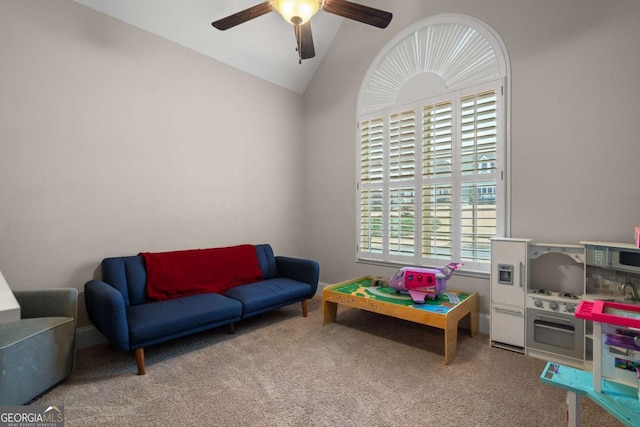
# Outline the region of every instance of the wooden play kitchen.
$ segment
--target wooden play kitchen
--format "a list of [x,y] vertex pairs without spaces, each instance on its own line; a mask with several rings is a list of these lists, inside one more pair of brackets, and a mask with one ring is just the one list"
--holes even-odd
[[325,287],[323,291],[323,304],[324,326],[336,322],[338,305],[356,308],[384,315],[398,318],[444,330],[445,348],[444,363],[449,364],[456,355],[458,326],[460,321],[468,315],[470,319],[471,336],[475,336],[478,332],[479,324],[479,298],[477,293],[466,293],[455,291],[448,291],[439,296],[434,300],[428,300],[421,304],[416,303],[409,297],[403,294],[398,294],[392,288],[381,286],[375,286],[376,278],[365,276]]

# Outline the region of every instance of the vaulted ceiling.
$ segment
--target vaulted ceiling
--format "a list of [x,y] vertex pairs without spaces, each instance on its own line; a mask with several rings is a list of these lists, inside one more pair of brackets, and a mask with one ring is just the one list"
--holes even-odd
[[312,18],[311,23],[316,56],[298,63],[298,56],[295,50],[295,36],[293,26],[287,22],[275,11],[225,31],[220,31],[212,27],[211,22],[262,2],[261,0],[74,0],[79,3],[225,63],[246,72],[299,93],[303,93],[332,42],[344,18],[321,11]]

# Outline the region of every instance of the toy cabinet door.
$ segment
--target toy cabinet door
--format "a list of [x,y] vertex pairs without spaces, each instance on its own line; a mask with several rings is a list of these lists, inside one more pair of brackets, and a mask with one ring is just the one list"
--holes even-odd
[[527,258],[528,240],[522,239],[494,239],[491,243],[492,251],[491,274],[491,303],[505,304],[524,308],[527,285]]

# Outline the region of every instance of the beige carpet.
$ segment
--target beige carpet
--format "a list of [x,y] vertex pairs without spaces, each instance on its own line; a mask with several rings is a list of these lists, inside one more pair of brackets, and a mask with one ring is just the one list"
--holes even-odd
[[[545,361],[490,347],[486,334],[471,338],[467,330],[460,330],[457,356],[448,367],[443,364],[443,333],[439,330],[354,309],[338,308],[338,322],[323,328],[321,300],[315,299],[309,302],[309,318],[303,318],[298,304],[237,324],[234,336],[221,328],[146,349],[147,375],[138,377],[133,356],[102,345],[79,351],[72,377],[31,403],[40,405],[64,405],[66,426],[438,426],[566,426],[566,394],[561,390],[541,383],[539,379]],[[617,426],[623,424],[583,397],[582,426]]]

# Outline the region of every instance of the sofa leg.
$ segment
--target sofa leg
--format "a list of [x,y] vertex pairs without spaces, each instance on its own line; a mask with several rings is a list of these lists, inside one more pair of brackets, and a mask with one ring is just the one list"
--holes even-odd
[[228,333],[230,334],[234,334],[235,332],[235,323],[230,323],[228,326]]
[[145,370],[144,353],[144,349],[142,348],[137,348],[139,349],[135,349],[135,355],[138,371],[138,375],[145,375]]
[[301,302],[302,306],[303,317],[307,317],[307,300],[304,300]]

